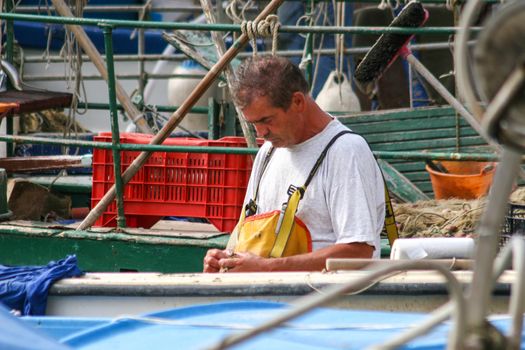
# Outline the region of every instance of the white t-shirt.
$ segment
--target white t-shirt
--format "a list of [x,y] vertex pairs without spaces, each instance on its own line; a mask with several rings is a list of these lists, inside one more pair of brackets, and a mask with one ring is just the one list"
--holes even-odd
[[[373,257],[380,258],[380,233],[384,225],[385,209],[384,183],[376,161],[365,140],[360,135],[346,134],[339,137],[331,147],[308,187],[303,198],[300,202],[296,216],[302,220],[310,231],[314,250],[338,243],[365,242],[375,247]],[[318,134],[300,144],[285,148],[276,148],[261,179],[257,201],[257,214],[279,210],[288,197],[287,190],[290,185],[303,186],[314,164],[325,147],[334,136],[340,132],[349,129],[334,119]],[[245,199],[245,204],[252,198],[263,161],[272,143],[266,142],[261,148],[256,157]]]

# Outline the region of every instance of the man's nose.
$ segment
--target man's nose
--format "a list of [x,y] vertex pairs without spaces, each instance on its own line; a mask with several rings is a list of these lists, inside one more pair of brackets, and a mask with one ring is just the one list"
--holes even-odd
[[257,138],[258,137],[264,138],[267,135],[269,131],[268,128],[260,125],[256,125],[255,128],[257,134]]

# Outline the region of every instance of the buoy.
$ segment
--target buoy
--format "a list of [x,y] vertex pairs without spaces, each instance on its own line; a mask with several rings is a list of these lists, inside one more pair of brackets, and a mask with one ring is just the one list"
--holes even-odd
[[[201,78],[179,77],[174,77],[168,80],[167,96],[169,104],[173,106],[180,106],[201,80]],[[208,118],[207,114],[202,114],[188,113],[180,124],[183,127],[192,131],[208,131]],[[206,74],[206,70],[193,60],[185,60],[173,70],[172,74],[175,75],[185,74],[192,75],[202,75]],[[198,101],[195,106],[207,107],[208,105],[209,98],[214,96],[218,85],[215,82],[204,94]]]
[[320,108],[328,112],[356,112],[361,110],[359,101],[353,90],[350,82],[344,73],[340,74],[333,70],[329,75],[323,87],[317,96],[316,101]]

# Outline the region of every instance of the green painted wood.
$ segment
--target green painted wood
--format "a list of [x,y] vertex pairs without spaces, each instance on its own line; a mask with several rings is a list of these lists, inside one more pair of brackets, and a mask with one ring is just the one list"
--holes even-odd
[[454,110],[447,106],[443,107],[429,107],[413,109],[403,109],[367,112],[362,112],[345,115],[338,115],[338,119],[346,124],[347,122],[342,120],[357,122],[369,123],[372,118],[375,121],[386,121],[396,119],[409,119],[411,120],[419,118],[423,118],[443,116],[455,115]]
[[[432,117],[421,119],[423,118],[409,120],[410,119],[395,119],[376,121],[365,123],[353,123],[352,121],[348,121],[347,125],[351,128],[361,128],[365,127],[369,133],[384,133],[409,130],[426,130],[430,128],[443,128],[452,131],[458,126],[461,128],[471,127],[464,121],[459,120],[454,116],[441,116],[439,117]],[[407,120],[411,123],[406,123]]]
[[[381,144],[401,142],[404,144],[409,143],[412,141],[427,141],[430,143],[441,140],[451,140],[456,144],[456,134],[451,134],[450,130],[442,129],[426,129],[428,130],[409,131],[385,134],[367,134],[366,139],[370,144],[383,143]],[[483,140],[476,134],[474,130],[466,130],[461,137],[470,137],[479,138],[479,143]],[[358,130],[354,130],[360,133]]]
[[170,273],[197,272],[202,271],[202,261],[207,250],[211,248],[218,248],[223,249],[226,245],[228,236],[224,235],[207,239],[187,239],[166,237],[133,235],[127,234],[95,233],[84,231],[65,231],[50,229],[17,227],[11,226],[5,227],[1,225],[0,230],[0,262],[7,265],[41,265],[64,257],[69,254],[76,254],[81,269],[90,272],[104,272],[133,271]]
[[421,200],[427,200],[430,198],[425,194],[404,176],[391,165],[387,162],[381,159],[378,159],[378,163],[382,171],[389,190],[394,196],[404,202],[413,202]]
[[[419,140],[415,140],[408,142],[389,143],[381,144],[371,144],[371,146],[374,151],[378,151],[382,150],[387,151],[412,151],[416,150],[420,151],[425,150],[429,151],[431,150],[448,149],[456,146],[456,140],[448,138],[448,139]],[[480,145],[480,141],[478,137],[472,138],[466,138],[461,138],[461,147],[472,146],[476,146]]]

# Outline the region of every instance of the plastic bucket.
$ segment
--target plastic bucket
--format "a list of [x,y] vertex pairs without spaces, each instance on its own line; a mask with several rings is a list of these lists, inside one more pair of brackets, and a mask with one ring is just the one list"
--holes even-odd
[[490,162],[462,161],[442,161],[441,164],[449,173],[446,173],[433,170],[427,164],[426,169],[430,176],[435,199],[446,199],[450,198],[467,199],[476,199],[487,194],[491,184],[495,170],[496,163]]

